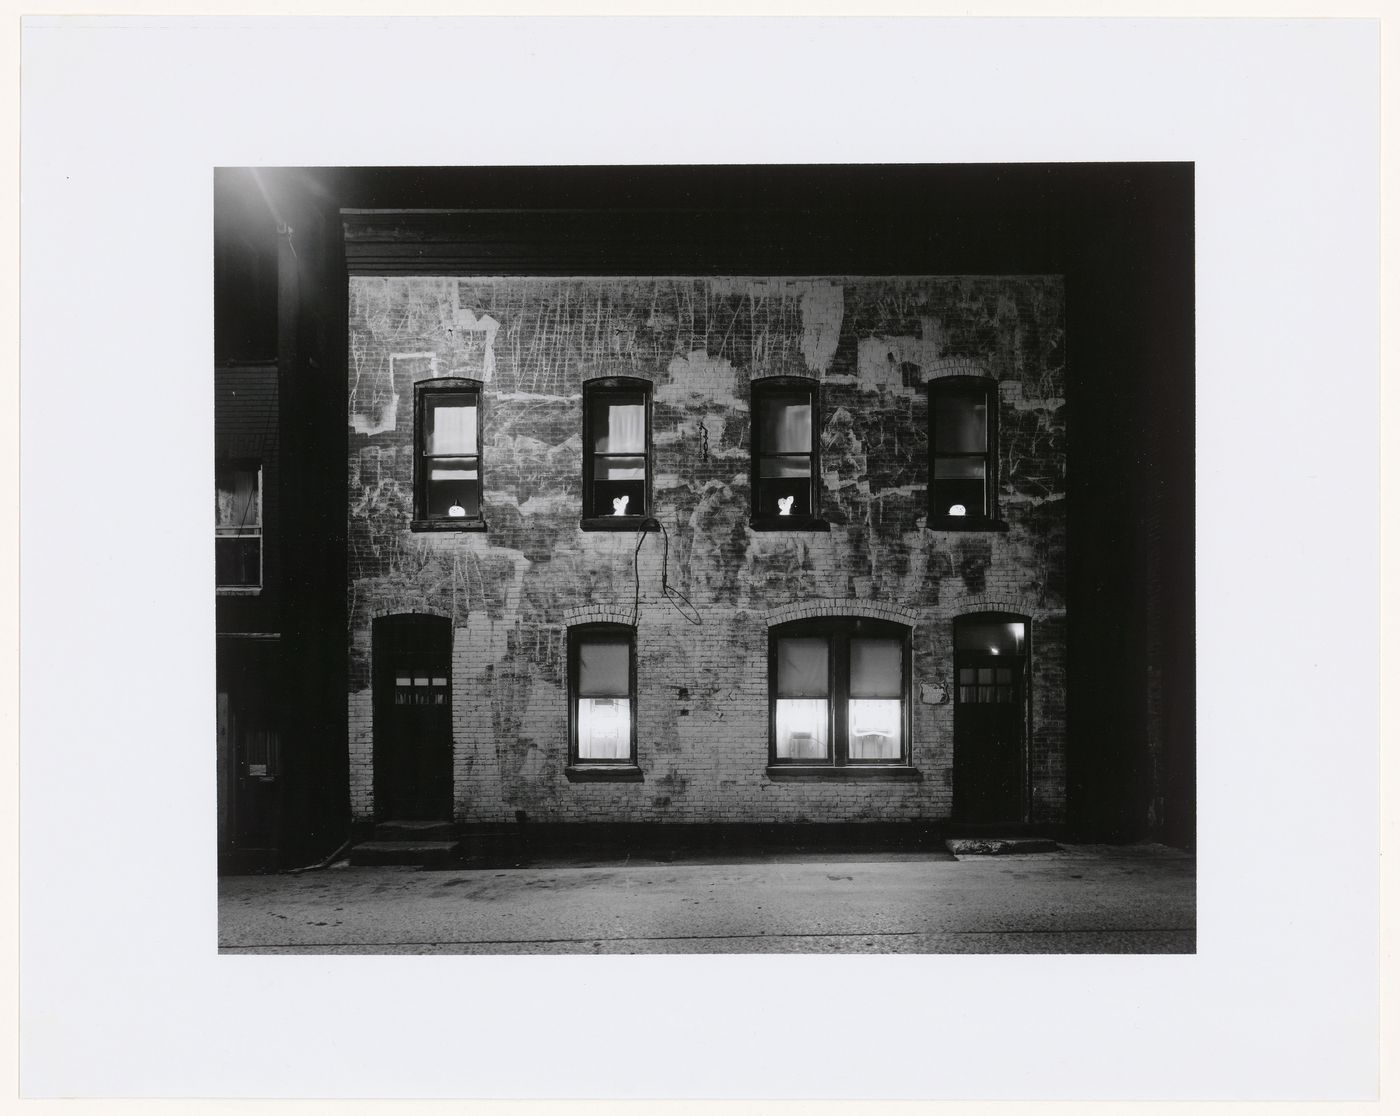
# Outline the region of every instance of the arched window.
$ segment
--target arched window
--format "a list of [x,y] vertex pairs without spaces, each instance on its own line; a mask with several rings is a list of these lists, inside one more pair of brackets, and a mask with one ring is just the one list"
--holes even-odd
[[990,378],[957,376],[932,381],[929,385],[929,500],[928,525],[936,529],[999,529],[997,495],[998,392],[996,382]]
[[805,619],[775,626],[769,629],[770,764],[776,766],[827,766],[908,765],[909,757],[910,630],[902,625],[866,617]]
[[635,530],[641,521],[651,514],[651,382],[636,377],[618,377],[586,381],[583,386],[583,529]]

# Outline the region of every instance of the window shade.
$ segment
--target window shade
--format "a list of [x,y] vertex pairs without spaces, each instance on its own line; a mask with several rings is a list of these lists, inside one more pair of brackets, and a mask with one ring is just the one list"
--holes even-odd
[[902,691],[901,646],[898,641],[881,639],[852,639],[850,643],[850,682],[849,693],[852,698],[900,698]]
[[828,644],[825,639],[813,638],[779,639],[777,649],[778,671],[778,698],[815,698],[828,696],[829,686],[828,657]]
[[630,646],[624,642],[601,642],[589,641],[578,644],[577,693],[579,697],[628,697],[630,690]]
[[216,526],[223,528],[236,528],[258,526],[260,521],[258,510],[258,471],[242,469],[219,469],[216,474]]
[[427,453],[435,455],[446,454],[458,454],[475,455],[477,451],[477,423],[476,406],[463,399],[454,399],[431,402],[428,416]]

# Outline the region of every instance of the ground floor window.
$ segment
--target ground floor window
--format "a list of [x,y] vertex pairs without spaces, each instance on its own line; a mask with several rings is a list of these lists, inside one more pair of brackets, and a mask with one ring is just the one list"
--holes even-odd
[[635,630],[617,623],[579,626],[569,631],[570,759],[571,764],[636,764],[635,705]]
[[908,764],[909,629],[897,624],[865,618],[832,618],[787,623],[770,628],[770,762],[777,765],[825,765]]

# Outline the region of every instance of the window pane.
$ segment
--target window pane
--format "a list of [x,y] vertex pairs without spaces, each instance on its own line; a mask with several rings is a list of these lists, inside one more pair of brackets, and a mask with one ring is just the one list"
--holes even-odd
[[630,708],[627,699],[579,697],[578,702],[578,755],[580,760],[626,760],[630,758]]
[[828,696],[828,645],[826,639],[816,638],[779,639],[777,651],[777,697],[782,698],[824,698]]
[[260,511],[258,497],[259,470],[253,469],[221,468],[216,470],[216,526],[223,528],[245,528],[260,525]]
[[589,514],[597,516],[619,515],[626,516],[640,516],[645,514],[645,480],[610,481],[606,480],[594,480],[592,505]]
[[600,453],[645,453],[645,405],[643,396],[637,394],[625,397],[614,396],[595,398],[590,401],[590,418],[594,451]]
[[[445,458],[433,460],[430,464],[427,491],[429,516],[450,516],[457,514],[474,517],[479,515],[479,472],[476,458]],[[458,514],[451,511],[455,507],[463,509]]]
[[809,455],[762,456],[759,461],[759,477],[764,478],[809,478],[811,474],[811,459]]
[[221,537],[215,539],[216,569],[216,586],[256,586],[260,584],[260,537]]
[[902,702],[896,699],[853,699],[848,703],[849,757],[854,760],[898,760],[901,755],[902,720]]
[[645,480],[645,458],[638,456],[610,456],[594,458],[594,474],[596,479],[610,481]]
[[940,453],[983,452],[987,447],[987,408],[985,395],[966,395],[949,394],[934,396],[934,449]]
[[1025,626],[1023,622],[1006,622],[998,620],[963,620],[955,624],[955,649],[959,651],[981,651],[1002,654],[1020,654],[1024,646]]
[[630,692],[630,645],[626,642],[581,641],[577,647],[578,668],[577,675],[577,694],[581,697],[627,697]]
[[474,395],[435,397],[429,396],[427,402],[426,451],[430,455],[451,454],[477,455],[477,409]]
[[823,699],[780,699],[776,703],[775,717],[776,753],[779,759],[829,760],[828,703]]
[[812,408],[806,396],[760,397],[758,430],[759,436],[758,451],[765,454],[798,453],[810,453],[812,448]]
[[978,680],[979,684],[983,684],[992,683],[994,675],[993,670],[989,668],[982,668],[978,670]]
[[902,694],[902,644],[896,639],[857,639],[850,640],[850,697],[855,698],[900,698]]
[[796,516],[803,517],[811,515],[811,485],[809,477],[791,479],[763,479],[759,481],[757,495],[757,514],[765,516]]
[[934,492],[933,505],[935,514],[981,516],[986,514],[985,460],[979,458],[937,458],[934,463]]

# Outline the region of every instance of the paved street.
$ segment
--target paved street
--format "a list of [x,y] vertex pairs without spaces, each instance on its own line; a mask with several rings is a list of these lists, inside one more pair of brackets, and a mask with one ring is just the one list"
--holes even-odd
[[1192,855],[1160,846],[1067,846],[1051,853],[957,859],[942,853],[753,856],[711,860],[623,862],[439,871],[410,868],[333,868],[288,875],[228,877],[220,880],[220,951],[224,953],[1095,953],[1182,953],[1195,949],[1195,861]]

